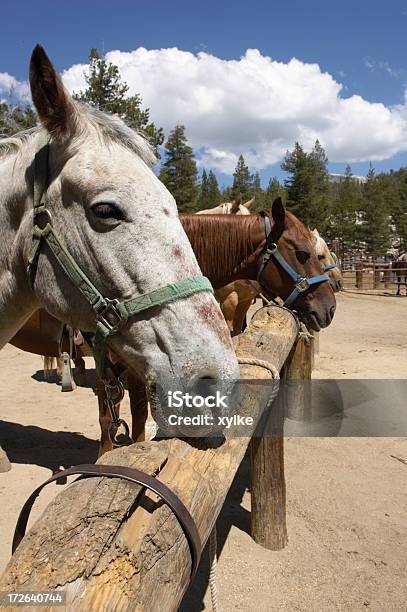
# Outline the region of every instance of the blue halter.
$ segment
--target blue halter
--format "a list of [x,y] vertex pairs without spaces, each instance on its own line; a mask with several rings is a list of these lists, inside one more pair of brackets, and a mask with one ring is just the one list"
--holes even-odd
[[324,272],[328,271],[332,269],[337,268],[337,266],[334,262],[333,264],[325,264],[323,268]]
[[[285,307],[290,308],[301,294],[307,291],[312,286],[324,282],[329,281],[329,277],[325,274],[317,275],[309,278],[303,276],[298,273],[291,267],[278,250],[277,243],[277,238],[273,233],[273,228],[269,218],[266,214],[264,218],[266,238],[266,245],[257,276],[257,280],[261,284],[261,276],[266,266],[272,257],[278,263],[294,282],[295,285],[293,290],[284,302]],[[324,266],[324,271],[328,268]]]

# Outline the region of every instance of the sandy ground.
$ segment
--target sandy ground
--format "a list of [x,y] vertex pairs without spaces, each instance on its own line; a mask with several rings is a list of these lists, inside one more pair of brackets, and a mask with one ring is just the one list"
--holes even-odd
[[[250,540],[250,505],[248,464],[243,462],[218,522],[218,575],[220,611],[243,610],[249,612],[362,610],[397,612],[407,610],[406,560],[407,556],[407,465],[390,455],[407,460],[407,438],[288,438],[286,444],[287,515],[289,544],[283,551],[269,552]],[[96,460],[98,435],[97,404],[91,386],[95,374],[88,370],[90,387],[63,394],[58,386],[43,381],[41,358],[20,351],[8,345],[0,353],[0,443],[7,451],[12,464],[12,471],[0,475],[1,512],[0,517],[0,569],[4,569],[10,554],[12,533],[18,512],[32,489],[60,467]],[[320,352],[314,376],[321,378],[407,378],[407,299],[346,293],[339,296],[337,313],[331,327],[321,333]],[[199,573],[184,600],[182,611],[193,612],[210,608],[207,586],[208,561],[205,552]],[[61,489],[61,485],[51,485],[42,495],[33,513],[33,519]]]

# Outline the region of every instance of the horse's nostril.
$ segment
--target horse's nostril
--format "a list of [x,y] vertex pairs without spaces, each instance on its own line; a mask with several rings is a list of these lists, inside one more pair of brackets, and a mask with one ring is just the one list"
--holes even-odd
[[336,308],[336,307],[334,304],[330,309],[330,313],[331,319],[333,318]]

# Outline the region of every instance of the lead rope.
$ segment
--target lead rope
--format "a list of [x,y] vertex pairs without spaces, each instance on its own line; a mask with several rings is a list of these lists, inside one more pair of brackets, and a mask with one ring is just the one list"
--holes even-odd
[[[209,538],[209,563],[210,565],[209,580],[210,593],[212,612],[219,612],[218,601],[217,574],[217,538],[216,521]],[[239,365],[251,365],[264,368],[270,371],[274,380],[280,380],[279,370],[270,362],[261,359],[240,357],[238,360]],[[279,385],[275,385],[268,404],[271,404],[277,396],[279,389]]]

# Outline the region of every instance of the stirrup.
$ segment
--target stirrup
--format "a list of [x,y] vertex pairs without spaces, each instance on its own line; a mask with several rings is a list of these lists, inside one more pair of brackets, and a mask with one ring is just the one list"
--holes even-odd
[[61,392],[68,392],[73,391],[76,387],[73,377],[71,366],[71,361],[70,356],[67,352],[63,352],[61,355],[63,362],[62,367],[62,371]]

